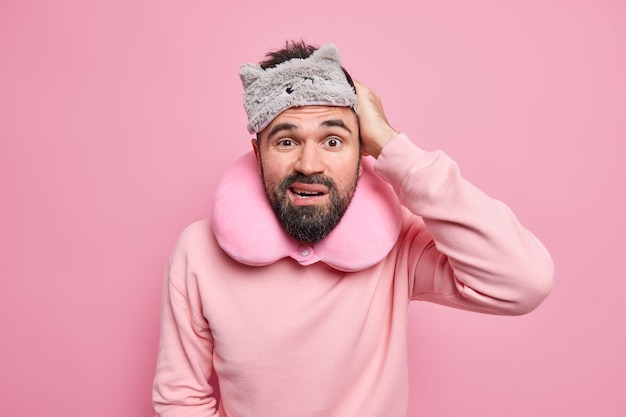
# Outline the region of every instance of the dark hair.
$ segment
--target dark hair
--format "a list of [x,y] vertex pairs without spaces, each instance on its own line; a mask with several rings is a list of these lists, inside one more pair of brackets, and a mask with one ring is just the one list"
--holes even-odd
[[[286,41],[284,48],[267,52],[265,56],[267,58],[262,61],[259,64],[263,69],[272,68],[283,62],[296,58],[305,59],[314,53],[319,47],[315,45],[308,44],[301,40],[297,41]],[[346,77],[349,84],[356,90],[352,78],[343,66],[341,67]]]

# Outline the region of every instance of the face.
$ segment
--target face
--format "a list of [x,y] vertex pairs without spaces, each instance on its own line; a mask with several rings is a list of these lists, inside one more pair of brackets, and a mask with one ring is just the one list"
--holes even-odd
[[319,106],[292,107],[279,115],[260,133],[258,140],[252,139],[266,193],[273,210],[286,232],[300,242],[312,244],[321,241],[338,224],[351,201],[361,172],[358,123],[355,113],[348,107]]

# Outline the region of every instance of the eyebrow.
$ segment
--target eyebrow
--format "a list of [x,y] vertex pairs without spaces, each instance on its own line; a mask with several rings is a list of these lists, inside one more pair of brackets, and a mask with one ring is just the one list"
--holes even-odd
[[[276,125],[272,128],[268,134],[268,141],[273,137],[280,132],[285,130],[290,131],[296,130],[299,128],[294,124],[286,122],[284,123],[280,123]],[[339,119],[330,119],[324,121],[320,123],[320,127],[338,127],[343,129],[350,133],[352,133],[351,129],[345,124],[343,120]]]
[[339,127],[343,129],[344,129],[350,133],[352,133],[352,132],[344,122],[343,120],[339,119],[330,119],[323,121],[320,125],[320,126],[327,127]]
[[286,130],[292,131],[297,129],[297,125],[290,123],[280,123],[276,125],[270,130],[270,131],[267,138],[269,140],[274,136],[280,132]]

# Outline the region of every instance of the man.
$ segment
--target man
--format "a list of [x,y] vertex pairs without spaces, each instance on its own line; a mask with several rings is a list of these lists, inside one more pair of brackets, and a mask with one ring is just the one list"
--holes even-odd
[[[253,151],[243,157],[226,173],[215,192],[210,219],[191,224],[182,234],[170,258],[164,291],[161,341],[153,394],[154,406],[159,416],[296,417],[405,417],[408,395],[406,348],[407,303],[411,300],[425,300],[478,312],[515,315],[527,313],[539,305],[552,288],[553,270],[551,258],[541,243],[521,225],[507,206],[490,198],[462,178],[455,163],[441,151],[425,152],[389,125],[378,97],[364,85],[351,82],[332,43],[317,48],[301,43],[288,43],[284,49],[270,53],[266,62],[242,66],[240,74],[244,88],[244,105],[248,113]],[[215,374],[219,383],[219,405],[209,379]]]

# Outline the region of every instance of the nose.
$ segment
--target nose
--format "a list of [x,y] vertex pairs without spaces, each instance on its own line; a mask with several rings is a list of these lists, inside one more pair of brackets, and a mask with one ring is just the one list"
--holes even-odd
[[324,164],[323,157],[319,148],[313,143],[308,142],[303,145],[299,153],[295,166],[295,170],[305,175],[310,175],[324,172]]

